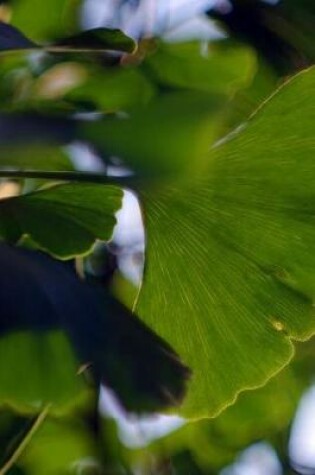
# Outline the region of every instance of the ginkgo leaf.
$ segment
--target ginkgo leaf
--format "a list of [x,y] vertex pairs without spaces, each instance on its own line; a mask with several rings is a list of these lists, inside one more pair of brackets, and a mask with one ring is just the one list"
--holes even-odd
[[268,101],[239,133],[214,148],[209,156],[208,171],[195,180],[156,187],[153,193],[143,185],[139,191],[144,207],[147,236],[146,266],[142,288],[135,310],[145,322],[173,346],[193,372],[190,388],[181,411],[183,415],[196,418],[215,415],[234,400],[240,391],[262,385],[289,362],[294,352],[293,340],[307,339],[315,332],[315,314],[313,303],[315,292],[315,160],[314,122],[315,118],[315,70],[311,69],[293,79]]
[[80,279],[70,263],[60,262],[41,252],[14,247],[1,243],[0,250],[0,405],[8,404],[22,411],[37,411],[50,403],[54,411],[76,404],[86,396],[87,382],[98,385],[102,382],[114,390],[124,406],[131,411],[149,411],[160,410],[172,405],[179,404],[183,397],[190,372],[169,345],[156,335],[139,320],[125,306],[109,295],[103,287]]
[[83,254],[89,251],[97,238],[106,241],[110,239],[116,220],[114,215],[121,205],[122,192],[119,188],[111,186],[80,184],[61,184],[21,196],[0,200],[0,236],[8,241],[15,242],[23,235],[28,235],[40,247],[61,258],[69,258],[76,255]]

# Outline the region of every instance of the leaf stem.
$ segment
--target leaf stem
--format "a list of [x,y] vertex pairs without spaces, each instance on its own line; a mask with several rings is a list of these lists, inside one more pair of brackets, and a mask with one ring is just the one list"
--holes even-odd
[[10,457],[0,469],[0,475],[4,475],[8,473],[8,472],[18,460],[28,445],[35,434],[41,426],[46,418],[49,412],[51,405],[49,404],[42,410],[36,418],[30,429],[25,436],[18,445]]
[[106,175],[98,173],[88,172],[57,171],[48,171],[26,170],[0,170],[0,177],[7,178],[30,178],[61,181],[71,181],[91,183],[108,184],[116,184],[123,185],[127,183],[131,182],[134,177],[130,176],[122,176],[118,177],[112,176],[110,177]]

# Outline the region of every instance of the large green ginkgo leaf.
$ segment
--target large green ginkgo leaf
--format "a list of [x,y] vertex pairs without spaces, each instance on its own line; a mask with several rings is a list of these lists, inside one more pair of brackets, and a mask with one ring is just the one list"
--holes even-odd
[[147,190],[144,185],[139,192],[144,205],[147,234],[147,258],[143,285],[136,307],[136,312],[145,322],[173,346],[193,372],[189,391],[181,411],[183,415],[196,418],[215,415],[234,400],[240,391],[262,385],[289,362],[294,352],[293,340],[307,339],[315,330],[315,314],[313,304],[315,281],[315,70],[313,69],[298,76],[276,93],[237,134],[214,148],[209,156],[208,171],[197,179]]

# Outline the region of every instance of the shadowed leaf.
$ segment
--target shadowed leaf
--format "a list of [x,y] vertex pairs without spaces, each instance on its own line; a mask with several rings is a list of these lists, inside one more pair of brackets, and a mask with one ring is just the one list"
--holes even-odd
[[[134,111],[130,118],[125,118],[110,117],[103,120],[78,124],[79,132],[83,139],[90,141],[96,145],[105,155],[113,155],[121,157],[126,160],[127,165],[135,168],[139,173],[149,178],[159,175],[163,178],[168,175],[193,172],[204,164],[210,141],[217,137],[222,110],[226,104],[226,99],[220,96],[214,96],[196,91],[185,91],[185,92],[165,94],[152,101],[146,106]],[[217,113],[218,121],[212,120]]]
[[122,192],[119,188],[111,186],[80,184],[62,184],[21,196],[0,200],[0,235],[5,239],[12,242],[17,241],[22,235],[28,235],[40,247],[61,258],[68,258],[89,251],[97,238],[107,241],[111,238],[113,228],[116,222],[114,215],[121,205]]

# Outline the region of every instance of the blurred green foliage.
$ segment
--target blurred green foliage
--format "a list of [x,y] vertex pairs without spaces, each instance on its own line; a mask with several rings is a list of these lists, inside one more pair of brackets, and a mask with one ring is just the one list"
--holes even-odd
[[[305,340],[314,334],[314,175],[314,69],[302,73],[285,85],[287,78],[314,61],[314,4],[310,1],[281,0],[276,6],[256,0],[232,0],[232,10],[222,11],[219,1],[207,15],[219,20],[230,36],[211,42],[191,40],[170,43],[165,36],[149,38],[140,31],[137,43],[115,27],[81,31],[83,1],[75,0],[12,0],[0,4],[0,19],[12,24],[0,23],[0,193],[0,237],[6,244],[0,246],[0,473],[32,475],[87,474],[212,474],[231,464],[245,448],[262,439],[274,446],[285,474],[292,471],[288,450],[290,427],[300,399],[314,377],[314,342],[299,343],[295,358],[292,340]],[[122,406],[121,419],[134,417],[127,410],[145,413],[166,410],[191,418],[182,427],[142,448],[132,449],[123,444],[119,426],[97,406],[100,381],[114,390]],[[115,216],[127,187],[138,193],[146,234],[146,262],[140,293],[118,273],[120,248],[115,247]],[[72,146],[89,148],[87,172]],[[96,240],[107,242],[104,261],[93,246]],[[93,274],[92,257],[98,259],[98,273]],[[120,1],[116,6],[118,14],[129,2]]]

